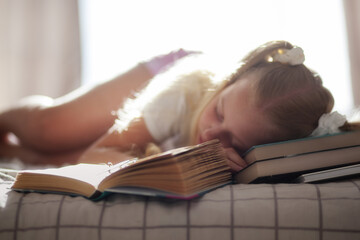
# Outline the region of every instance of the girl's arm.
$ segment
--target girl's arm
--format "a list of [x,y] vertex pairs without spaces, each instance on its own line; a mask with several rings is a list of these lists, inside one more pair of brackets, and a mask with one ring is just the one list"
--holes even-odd
[[147,145],[151,143],[155,142],[148,129],[143,118],[136,118],[124,129],[120,129],[115,125],[103,136],[81,156],[78,162],[81,163],[106,163],[110,162],[114,164],[125,160],[133,158],[132,151],[137,150],[144,152]]
[[53,99],[41,96],[30,97],[21,101],[19,105],[4,112],[0,113],[0,141],[6,142],[6,137],[8,133],[12,133],[17,136],[21,145],[34,150],[48,153],[69,151],[85,147],[90,145],[105,133],[113,124],[116,117],[112,112],[118,110],[126,99],[133,93],[140,89],[152,78],[152,74],[148,70],[142,63],[113,79],[102,83],[94,87],[89,88],[85,86],[57,99]]
[[72,92],[62,97],[55,99],[44,97],[36,97],[28,98],[19,105],[4,112],[0,113],[0,143],[7,143],[7,139],[8,133],[12,133],[17,136],[22,145],[32,150],[49,153],[74,150],[88,146],[104,134],[113,124],[116,117],[112,112],[117,110],[123,105],[124,101],[135,92],[145,86],[152,77],[174,64],[178,59],[197,52],[188,51],[180,50],[156,57],[140,64],[109,81],[103,82],[94,87],[83,87]]

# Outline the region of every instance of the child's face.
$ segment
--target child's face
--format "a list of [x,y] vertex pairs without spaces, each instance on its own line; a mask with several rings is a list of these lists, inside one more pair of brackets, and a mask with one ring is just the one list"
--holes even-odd
[[224,147],[233,147],[241,154],[254,145],[265,143],[270,141],[271,131],[273,127],[260,110],[255,107],[254,102],[254,91],[251,84],[250,85],[253,76],[250,75],[227,87],[214,98],[206,107],[200,116],[198,124],[198,132],[196,138],[197,143],[199,143],[218,138]]

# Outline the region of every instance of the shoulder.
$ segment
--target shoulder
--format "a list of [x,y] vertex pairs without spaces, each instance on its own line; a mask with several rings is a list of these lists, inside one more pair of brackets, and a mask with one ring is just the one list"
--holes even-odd
[[157,94],[155,94],[152,98],[143,108],[142,115],[151,134],[159,142],[178,133],[183,132],[191,118],[191,115],[204,94],[212,85],[211,80],[211,76],[209,73],[201,71],[198,71],[180,76],[165,88]]
[[206,89],[212,86],[213,84],[212,80],[213,76],[212,72],[198,70],[190,73],[181,75],[175,80],[173,85],[177,86],[175,87],[180,87],[189,91]]
[[206,71],[195,71],[190,73],[179,76],[169,87],[168,91],[173,92],[177,92],[176,96],[177,95],[182,95],[189,101],[196,101],[202,98],[205,92],[207,92],[209,88],[211,88],[214,86],[213,81],[213,73]]
[[[145,108],[147,108],[151,105],[156,104],[157,106],[162,105],[168,105],[175,102],[175,103],[180,99],[186,100],[186,102],[191,101],[196,101],[202,98],[203,94],[208,91],[208,89],[213,87],[212,73],[205,71],[199,71],[201,70],[180,75],[170,82],[165,82],[157,81],[155,85],[148,89],[147,93],[147,98],[145,102]],[[165,78],[160,80],[166,80]]]

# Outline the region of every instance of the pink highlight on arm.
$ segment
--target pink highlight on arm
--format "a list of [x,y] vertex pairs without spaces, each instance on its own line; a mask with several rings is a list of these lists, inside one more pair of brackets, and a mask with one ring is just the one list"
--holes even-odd
[[152,59],[145,63],[145,65],[150,72],[154,76],[164,71],[170,67],[177,61],[180,59],[189,55],[198,54],[202,53],[198,51],[189,51],[182,49],[178,49],[180,50],[170,52],[170,53],[163,55],[158,56]]

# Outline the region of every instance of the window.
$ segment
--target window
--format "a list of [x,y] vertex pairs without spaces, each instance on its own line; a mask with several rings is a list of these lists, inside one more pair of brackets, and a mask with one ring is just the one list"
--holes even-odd
[[350,77],[347,50],[347,44],[343,8],[341,0],[294,0],[290,2],[286,0],[180,0],[176,1],[160,0],[137,0],[127,1],[107,0],[103,1],[89,0],[80,0],[83,47],[83,71],[84,81],[91,82],[108,79],[134,65],[140,61],[181,47],[192,50],[200,50],[212,56],[216,56],[220,59],[235,59],[240,60],[244,54],[261,44],[270,40],[284,39],[304,48],[306,59],[305,64],[314,69],[322,76],[324,83],[332,92],[336,101],[335,109],[343,113],[348,113],[353,106],[350,87]]

